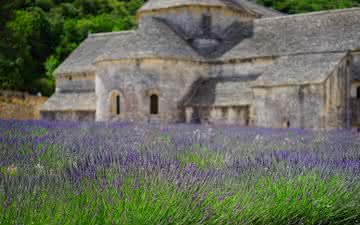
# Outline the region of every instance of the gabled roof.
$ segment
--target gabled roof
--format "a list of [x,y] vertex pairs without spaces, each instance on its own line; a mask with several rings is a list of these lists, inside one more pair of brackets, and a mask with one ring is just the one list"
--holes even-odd
[[336,68],[342,60],[346,57],[347,53],[328,53],[326,54],[311,54],[301,55],[285,56],[281,57],[274,62],[257,80],[251,83],[251,87],[267,87],[271,86],[292,85],[318,84],[324,82],[328,77]]
[[76,73],[91,72],[95,69],[92,64],[98,55],[103,51],[106,44],[110,36],[96,36],[90,35],[87,39],[82,42],[79,47],[74,50],[66,59],[54,72],[55,75],[69,73]]
[[167,25],[155,18],[148,21],[142,26],[135,31],[115,32],[107,33],[91,34],[87,39],[83,41],[77,49],[58,67],[54,73],[55,75],[67,73],[75,74],[73,73],[93,72],[95,69],[94,65],[95,61],[138,58],[149,58],[156,57],[171,58],[200,61],[204,59],[195,52],[183,39],[172,31]]
[[73,92],[69,93],[56,93],[50,97],[42,107],[41,111],[96,111],[96,96],[95,92]]
[[223,60],[251,58],[269,56],[278,56],[303,53],[330,52],[355,50],[360,49],[360,8],[354,8],[352,9],[327,11],[321,12],[269,18],[254,20],[253,29],[253,36],[246,39],[241,42],[236,46],[220,58]]
[[225,77],[211,78],[204,80],[195,92],[193,96],[185,103],[185,106],[196,106],[200,107],[221,106],[243,106],[252,104],[253,94],[251,89],[249,83],[254,80],[259,76],[257,75],[253,75],[251,76]]
[[150,58],[154,57],[161,58],[179,59],[190,60],[202,60],[203,58],[197,54],[197,52],[193,49],[178,35],[163,22],[155,18],[146,20],[138,30],[124,35],[120,34],[113,37],[106,45],[102,54],[97,59],[97,61],[106,60],[126,59],[135,58]]
[[245,0],[149,0],[138,10],[138,14],[145,11],[152,11],[161,9],[174,8],[184,6],[199,6],[228,8],[237,11],[243,12],[247,12],[250,14],[255,15],[259,17],[267,17],[283,15],[281,13],[271,9],[266,8],[249,1]]
[[[234,47],[216,58],[211,60],[220,61],[224,61],[236,59],[246,59],[262,57],[274,57],[298,54],[306,54],[330,52],[342,52],[354,50],[360,50],[360,8],[340,10],[289,16],[285,16],[261,19],[255,19],[248,29],[252,29],[252,31]],[[95,69],[93,64],[97,61],[106,60],[126,59],[137,58],[164,58],[199,61],[205,61],[209,60],[201,56],[181,37],[162,21],[155,19],[146,19],[141,26],[136,31],[105,33],[91,35],[56,69],[55,74],[92,72]],[[241,38],[234,38],[238,40]]]

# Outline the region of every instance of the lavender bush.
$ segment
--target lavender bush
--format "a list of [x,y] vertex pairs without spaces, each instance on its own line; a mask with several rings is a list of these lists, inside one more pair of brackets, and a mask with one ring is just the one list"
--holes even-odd
[[99,123],[83,123],[31,121],[0,121],[0,224],[171,224],[359,224],[360,218],[360,136],[355,132],[341,130],[325,132],[318,131],[244,128],[233,126],[159,125]]

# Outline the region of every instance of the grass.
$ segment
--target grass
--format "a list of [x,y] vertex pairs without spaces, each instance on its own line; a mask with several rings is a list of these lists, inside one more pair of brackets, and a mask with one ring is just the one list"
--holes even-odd
[[229,127],[217,127],[211,130],[200,127],[173,125],[162,127],[112,124],[110,130],[99,124],[77,124],[0,121],[0,224],[136,224],[272,224],[276,225],[301,224],[360,224],[360,185],[359,178],[360,166],[359,137],[354,133],[342,131],[324,133],[299,131],[248,129]]

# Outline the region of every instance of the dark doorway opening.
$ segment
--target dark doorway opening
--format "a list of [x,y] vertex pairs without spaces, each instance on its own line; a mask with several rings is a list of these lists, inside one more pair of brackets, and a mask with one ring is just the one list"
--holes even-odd
[[284,119],[283,122],[283,128],[290,128],[291,125],[289,120],[288,119]]
[[192,118],[191,119],[191,123],[201,124],[200,111],[198,107],[194,107],[193,110]]
[[151,114],[155,115],[159,113],[159,97],[155,94],[154,94],[150,96],[150,114]]
[[116,97],[116,114],[119,115],[120,113],[120,97],[118,94]]
[[360,99],[360,87],[357,87],[356,92],[356,98],[359,99]]

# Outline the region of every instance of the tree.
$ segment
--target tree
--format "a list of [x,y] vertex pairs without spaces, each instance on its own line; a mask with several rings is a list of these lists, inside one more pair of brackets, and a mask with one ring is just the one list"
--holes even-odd
[[50,23],[47,19],[43,10],[37,7],[32,7],[25,10],[17,10],[14,14],[14,19],[10,21],[6,24],[7,34],[9,35],[8,46],[7,46],[9,54],[5,55],[5,58],[10,59],[11,63],[8,65],[15,65],[18,67],[14,71],[19,71],[21,74],[19,79],[19,75],[13,77],[20,80],[22,80],[17,82],[11,82],[17,84],[22,84],[16,88],[18,89],[33,92],[38,92],[37,88],[33,86],[36,80],[43,78],[44,72],[43,63],[51,53],[55,46],[54,46]]
[[257,2],[266,6],[271,7],[282,12],[290,14],[302,13],[309,12],[325,10],[338,9],[347,8],[360,5],[360,0],[354,0],[356,1],[348,0],[257,0]]
[[[0,89],[10,89],[33,92],[41,92],[46,95],[50,95],[54,89],[54,83],[53,72],[56,68],[90,33],[118,31],[132,29],[135,25],[135,13],[144,2],[144,0],[0,0]],[[257,0],[257,2],[286,13],[298,13],[356,6],[360,6],[360,0]]]

